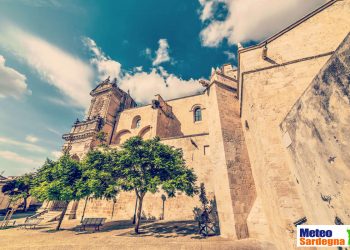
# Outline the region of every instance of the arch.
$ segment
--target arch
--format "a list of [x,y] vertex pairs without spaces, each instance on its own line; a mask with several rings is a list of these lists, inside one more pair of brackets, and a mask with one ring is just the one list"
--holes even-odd
[[116,134],[114,141],[114,143],[119,144],[120,144],[124,143],[127,139],[131,137],[131,132],[128,130],[125,129],[120,131]]
[[147,126],[141,129],[138,135],[139,136],[144,139],[149,139],[149,138],[151,127],[150,125]]
[[131,128],[134,129],[139,128],[141,124],[141,117],[140,115],[136,115],[133,119],[132,121]]
[[193,112],[194,122],[197,122],[202,121],[202,110],[201,108],[197,106],[198,107],[195,107]]
[[190,112],[192,112],[197,108],[199,107],[201,110],[205,109],[203,105],[201,104],[195,104],[191,107]]

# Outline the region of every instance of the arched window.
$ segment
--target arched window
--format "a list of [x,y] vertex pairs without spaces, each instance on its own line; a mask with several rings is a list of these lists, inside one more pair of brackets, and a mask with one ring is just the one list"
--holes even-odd
[[140,128],[141,124],[141,119],[139,118],[136,122],[136,128]]
[[200,107],[196,107],[194,110],[194,122],[200,121],[202,120],[202,116],[201,109]]
[[138,115],[134,117],[132,121],[131,128],[133,129],[140,128],[141,124],[141,117]]

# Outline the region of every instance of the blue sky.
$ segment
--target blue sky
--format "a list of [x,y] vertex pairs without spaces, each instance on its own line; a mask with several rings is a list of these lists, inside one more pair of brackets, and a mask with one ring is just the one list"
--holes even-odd
[[123,1],[101,0],[0,0],[0,173],[5,170],[4,175],[17,175],[33,170],[42,164],[46,157],[55,158],[59,153],[62,143],[61,135],[69,130],[76,118],[82,119],[89,102],[89,91],[101,80],[108,76],[118,78],[119,86],[125,90],[130,90],[132,96],[140,103],[147,103],[157,92],[167,99],[195,93],[201,89],[198,79],[208,77],[211,67],[216,67],[228,62],[236,66],[237,42],[241,43],[245,46],[251,45],[273,34],[322,4],[325,0],[189,0],[151,0],[145,1],[133,0]]

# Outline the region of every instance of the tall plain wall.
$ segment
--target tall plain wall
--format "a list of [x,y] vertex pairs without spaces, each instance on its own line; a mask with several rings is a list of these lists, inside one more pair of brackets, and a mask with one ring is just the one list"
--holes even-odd
[[347,148],[350,144],[350,81],[349,77],[350,67],[350,32],[347,38],[318,74],[302,96],[293,107],[281,125],[285,138],[290,138],[287,148],[291,157],[295,178],[301,190],[303,200],[308,209],[305,210],[309,223],[314,224],[330,224],[339,223],[350,224],[350,152]]
[[[279,249],[293,249],[295,245],[295,229],[293,222],[303,217],[310,208],[303,202],[302,193],[294,176],[292,164],[281,133],[279,125],[285,118],[287,114],[327,61],[350,30],[350,0],[343,1],[331,1],[327,7],[279,36],[269,40],[267,44],[267,58],[262,58],[263,46],[258,46],[239,51],[239,82],[241,109],[241,120],[247,144],[254,180],[256,185],[258,198],[254,204],[253,211],[249,218],[249,233],[258,238],[267,238],[274,239]],[[258,228],[269,228],[260,234]]]
[[211,84],[205,93],[208,97],[207,104],[210,113],[209,122],[209,136],[212,147],[211,153],[211,159],[216,168],[213,172],[213,176],[215,183],[215,194],[217,203],[220,225],[221,235],[225,237],[240,239],[249,237],[247,219],[256,198],[255,186],[252,173],[239,115],[239,104],[237,96],[237,90],[234,86],[235,81],[215,73],[211,78]]

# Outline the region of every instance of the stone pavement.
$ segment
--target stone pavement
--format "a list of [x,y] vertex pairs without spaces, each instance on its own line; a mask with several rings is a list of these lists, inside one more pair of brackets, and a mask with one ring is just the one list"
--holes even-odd
[[259,249],[274,249],[268,242],[263,243],[253,239],[241,240],[234,241],[225,239],[218,236],[203,238],[196,234],[196,224],[192,221],[168,221],[144,223],[141,228],[141,234],[136,236],[133,232],[133,225],[128,221],[120,221],[108,222],[100,232],[94,232],[88,231],[80,232],[73,227],[78,223],[75,221],[64,221],[63,226],[63,230],[57,232],[53,230],[56,222],[41,226],[37,229],[29,230],[14,228],[0,231],[0,243],[1,249],[100,249],[98,250],[107,249],[145,249],[149,250],[174,249],[240,249],[244,250]]

